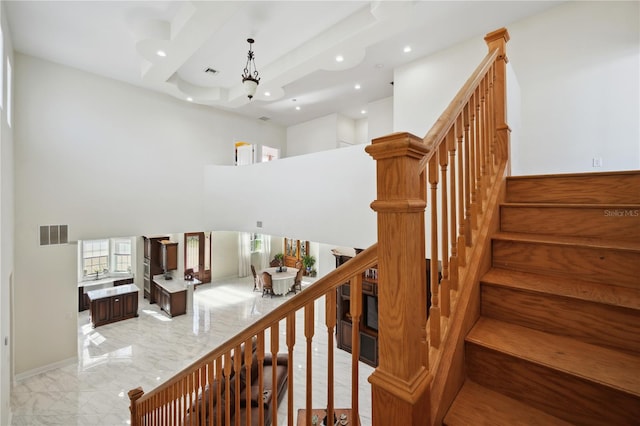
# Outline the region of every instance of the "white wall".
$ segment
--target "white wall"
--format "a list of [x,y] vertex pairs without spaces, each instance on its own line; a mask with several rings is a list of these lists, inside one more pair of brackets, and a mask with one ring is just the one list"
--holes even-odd
[[[506,25],[512,39],[507,45],[507,55],[520,85],[522,113],[521,133],[517,139],[518,146],[513,147],[513,174],[553,173],[635,169],[640,168],[640,93],[639,2],[568,2],[533,17]],[[481,34],[469,41],[397,69],[394,76],[394,131],[407,131],[423,137],[488,50]],[[592,169],[591,158],[601,156],[604,163],[602,169]]]
[[218,231],[213,231],[211,241],[212,247],[211,251],[212,255],[212,266],[211,264],[212,281],[233,277],[237,277],[238,273],[238,264],[239,260],[238,255],[238,232]]
[[339,144],[347,143],[351,145],[355,144],[355,124],[354,120],[343,115],[337,113],[337,140]]
[[13,129],[7,125],[7,110],[8,106],[6,82],[7,78],[6,63],[5,57],[9,57],[15,70],[14,58],[11,38],[5,16],[5,6],[4,1],[0,6],[0,20],[3,36],[4,54],[0,61],[4,77],[0,83],[3,87],[3,107],[0,113],[0,425],[9,424],[10,412],[10,385],[13,378],[12,362],[15,343],[15,338],[11,316],[12,278],[14,271],[14,170],[13,162],[14,148],[14,134]]
[[[236,230],[281,235],[318,242],[366,248],[376,240],[376,217],[369,204],[375,199],[375,162],[364,150],[363,144],[356,146],[287,158],[276,161],[240,167],[210,166],[206,167],[205,204],[206,228],[214,229]],[[262,228],[257,228],[256,221],[262,221]],[[229,183],[223,186],[220,182]]]
[[393,128],[395,132],[409,132],[421,138],[425,135],[445,109],[458,91],[487,53],[486,45],[483,40],[483,35],[479,35],[471,40],[454,46],[448,49],[423,58],[398,68],[394,71]]
[[286,128],[286,153],[287,157],[291,157],[316,152],[334,149],[337,147],[337,114],[332,114]]
[[16,374],[76,358],[77,334],[76,245],[38,247],[37,226],[49,224],[69,224],[69,240],[179,232],[208,229],[203,212],[203,171],[206,164],[234,164],[234,142],[239,138],[254,143],[284,148],[285,132],[282,127],[197,105],[17,53],[14,68],[16,79],[15,126],[16,140],[15,153],[16,233],[22,236],[16,244],[14,321]]
[[355,144],[366,144],[370,142],[368,138],[368,118],[363,118],[355,121]]
[[[519,174],[639,169],[640,163],[640,2],[569,2],[547,12],[517,23],[509,28],[511,41],[508,45],[509,57],[521,87],[522,105],[522,139],[518,154],[518,169],[513,172]],[[597,170],[592,167],[592,157],[602,157],[603,167]]]
[[367,144],[373,139],[393,133],[394,129],[394,122],[393,97],[388,97],[375,101],[371,102],[367,105],[368,127]]

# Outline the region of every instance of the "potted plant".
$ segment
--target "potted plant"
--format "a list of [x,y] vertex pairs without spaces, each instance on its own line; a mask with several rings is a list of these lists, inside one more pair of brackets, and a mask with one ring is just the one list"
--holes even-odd
[[312,269],[315,264],[316,260],[314,256],[310,255],[307,254],[302,257],[302,262],[308,274],[310,273]]
[[283,266],[283,261],[284,257],[283,253],[278,253],[274,255],[274,260],[276,260],[278,262],[279,266]]

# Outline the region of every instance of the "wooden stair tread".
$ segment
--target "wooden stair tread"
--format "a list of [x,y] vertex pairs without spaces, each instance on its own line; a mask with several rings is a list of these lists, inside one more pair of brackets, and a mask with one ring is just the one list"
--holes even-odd
[[640,310],[640,292],[635,289],[583,280],[511,270],[493,267],[482,277],[481,282],[488,284],[562,296],[593,302],[633,309]]
[[610,249],[630,251],[636,251],[640,252],[640,242],[615,240],[608,240],[600,238],[590,237],[575,237],[533,234],[510,232],[497,232],[492,237],[493,240],[512,241],[568,246],[580,246],[604,249]]
[[635,396],[640,397],[640,358],[635,356],[572,339],[535,330],[487,318],[481,317],[466,337],[466,341],[484,347],[579,377]]
[[500,206],[515,207],[529,207],[552,208],[600,208],[623,209],[628,209],[633,210],[640,209],[640,204],[631,204],[627,203],[623,204],[609,203],[557,203],[535,202],[505,202],[500,204]]
[[444,419],[444,424],[448,426],[464,425],[489,426],[568,426],[569,423],[545,413],[526,404],[489,389],[470,380],[466,380]]

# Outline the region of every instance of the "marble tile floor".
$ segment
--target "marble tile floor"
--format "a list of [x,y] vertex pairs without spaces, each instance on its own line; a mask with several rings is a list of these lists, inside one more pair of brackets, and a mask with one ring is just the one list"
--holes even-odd
[[[78,314],[78,362],[24,379],[13,387],[11,395],[12,425],[99,425],[110,426],[130,424],[127,391],[139,386],[149,391],[292,296],[261,297],[261,293],[253,291],[252,277],[220,281],[198,287],[194,294],[194,308],[191,314],[170,318],[145,299],[139,305],[139,317],[92,329],[87,311]],[[313,374],[313,407],[326,407],[327,359],[327,330],[325,326],[325,303],[322,297],[314,304],[315,334],[312,344]],[[294,365],[294,417],[305,404],[306,362],[306,344],[303,325],[303,311],[296,314],[296,342],[293,359]],[[335,407],[351,407],[351,355],[341,350],[335,350]],[[370,386],[367,379],[373,370],[368,366],[359,362],[359,403],[362,426],[371,425]],[[288,404],[286,395],[279,407],[278,424],[287,425]],[[285,321],[280,324],[280,352],[286,352]],[[313,284],[306,280],[302,288]]]

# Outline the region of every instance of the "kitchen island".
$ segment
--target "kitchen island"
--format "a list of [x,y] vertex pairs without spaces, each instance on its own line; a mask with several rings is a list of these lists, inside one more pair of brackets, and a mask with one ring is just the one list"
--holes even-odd
[[171,317],[192,312],[193,300],[193,292],[194,286],[202,282],[196,279],[190,280],[185,280],[182,278],[173,278],[169,279],[163,274],[153,276],[151,287],[151,295],[150,299],[151,303],[157,303],[161,309]]
[[106,324],[131,318],[138,316],[138,287],[133,284],[126,284],[118,286],[87,291],[86,294],[89,300],[90,320],[94,328]]
[[78,282],[78,291],[79,295],[78,304],[78,311],[80,312],[89,309],[89,299],[86,292],[104,288],[109,288],[134,283],[134,276],[130,274],[123,274],[125,275],[120,275],[105,277],[98,279],[86,280]]

